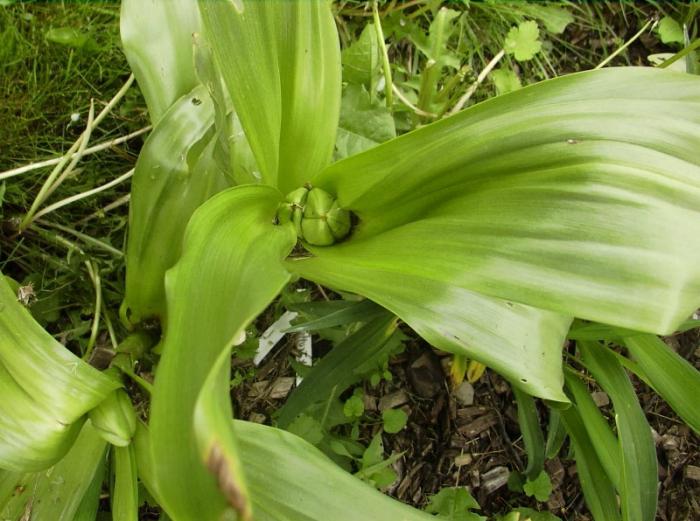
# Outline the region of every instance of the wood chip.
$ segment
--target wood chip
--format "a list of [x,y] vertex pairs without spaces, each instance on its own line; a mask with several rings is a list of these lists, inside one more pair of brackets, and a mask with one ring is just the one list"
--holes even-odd
[[608,396],[605,392],[597,391],[590,394],[592,398],[597,407],[603,407],[609,405],[610,401]]
[[295,382],[295,377],[281,377],[270,383],[269,381],[265,380],[253,383],[249,392],[249,397],[254,398],[258,398],[263,397],[276,400],[285,398],[291,390]]
[[460,467],[468,465],[472,462],[473,458],[472,455],[467,453],[468,454],[461,454],[455,457],[454,460],[454,464],[458,467]]
[[510,472],[506,466],[498,466],[481,475],[481,488],[487,495],[492,493],[503,486],[507,483]]
[[248,421],[252,422],[253,423],[264,424],[266,420],[266,416],[263,414],[257,412],[253,412],[250,416]]
[[489,412],[489,408],[482,406],[474,406],[458,409],[456,412],[456,419],[458,424],[464,424],[474,418],[485,414]]
[[409,401],[409,397],[405,390],[402,389],[400,390],[384,396],[379,400],[379,410],[382,411],[389,409],[393,409],[398,407],[408,402]]
[[463,426],[458,427],[458,432],[468,438],[473,438],[497,424],[498,420],[497,416],[494,412],[490,412],[483,416],[482,416]]
[[436,396],[442,387],[444,379],[444,374],[439,360],[433,352],[425,352],[412,363],[408,371],[407,375],[410,382],[417,394],[424,398],[432,398]]
[[692,465],[687,465],[685,469],[685,477],[692,480],[696,481],[700,481],[700,467]]

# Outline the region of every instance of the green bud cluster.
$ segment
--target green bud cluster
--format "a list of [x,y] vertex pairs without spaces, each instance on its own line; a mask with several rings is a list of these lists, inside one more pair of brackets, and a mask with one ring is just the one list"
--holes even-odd
[[323,189],[306,186],[295,190],[288,194],[285,202],[280,205],[277,214],[278,223],[282,224],[290,222],[294,224],[298,236],[309,244],[317,246],[326,246],[331,245],[343,239],[349,234],[351,227],[351,215],[349,211],[340,207],[334,197]]

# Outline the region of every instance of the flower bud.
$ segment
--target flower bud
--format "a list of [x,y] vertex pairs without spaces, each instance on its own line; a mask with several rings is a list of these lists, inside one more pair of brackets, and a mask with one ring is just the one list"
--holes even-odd
[[312,245],[319,246],[331,245],[346,237],[351,230],[351,216],[349,211],[342,208],[331,194],[320,188],[303,187],[291,192],[286,198],[286,202],[280,205],[277,215],[278,222],[282,224],[290,222],[294,224],[298,236],[303,240]]

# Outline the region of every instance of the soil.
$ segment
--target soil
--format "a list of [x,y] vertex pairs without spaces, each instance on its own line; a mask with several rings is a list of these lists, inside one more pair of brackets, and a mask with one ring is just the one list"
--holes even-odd
[[[488,370],[473,386],[473,402],[466,395],[461,403],[450,388],[448,369],[451,356],[433,349],[406,329],[411,336],[405,351],[390,361],[393,380],[372,388],[368,383],[364,383],[366,415],[379,415],[379,409],[387,406],[402,408],[410,417],[407,425],[399,434],[383,434],[385,454],[404,453],[394,466],[399,478],[384,491],[404,502],[420,508],[426,505],[430,496],[445,487],[467,486],[482,508],[480,514],[490,516],[522,505],[550,512],[568,521],[592,521],[585,504],[567,440],[557,458],[546,461],[546,469],[552,481],[553,493],[545,504],[518,492],[511,492],[506,483],[510,471],[524,471],[527,459],[517,419],[517,409],[509,385],[497,374]],[[653,429],[659,465],[659,521],[691,521],[700,519],[700,440],[656,394],[639,381],[633,380],[640,402]],[[233,396],[237,417],[270,425],[273,411],[279,408],[293,388],[294,372],[287,360],[293,356],[291,342],[272,353],[257,370],[254,377],[233,390]],[[670,346],[700,369],[700,329],[665,339]],[[598,389],[590,388],[595,400],[609,417],[611,412],[606,395]],[[366,444],[382,426],[369,422],[363,426],[360,439]],[[540,415],[543,432],[547,432],[547,408],[540,403]],[[233,365],[242,370],[252,367],[250,362],[235,360]]]

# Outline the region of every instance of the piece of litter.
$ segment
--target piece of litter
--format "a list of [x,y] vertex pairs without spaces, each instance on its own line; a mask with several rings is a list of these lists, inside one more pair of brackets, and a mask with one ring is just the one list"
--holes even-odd
[[259,345],[253,360],[254,365],[259,365],[266,356],[270,353],[273,348],[286,334],[284,331],[291,327],[291,321],[298,316],[298,312],[286,311],[281,317],[265,330],[259,339]]
[[[312,337],[306,330],[295,334],[295,341],[298,352],[297,358],[296,358],[299,363],[306,366],[312,366]],[[297,375],[296,378],[296,385],[299,386],[303,380],[303,376]]]

